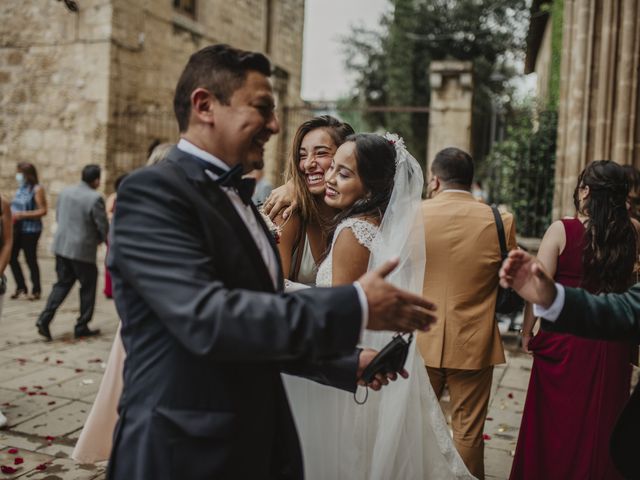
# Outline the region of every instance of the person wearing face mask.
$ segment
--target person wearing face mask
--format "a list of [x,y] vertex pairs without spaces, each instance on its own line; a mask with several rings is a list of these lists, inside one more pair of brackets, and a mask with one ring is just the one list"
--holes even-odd
[[[37,245],[42,232],[42,217],[47,214],[47,202],[44,187],[39,184],[37,171],[33,164],[26,162],[20,162],[17,166],[16,180],[19,186],[11,203],[11,207],[14,229],[14,237],[10,263],[11,270],[16,284],[16,289],[10,298],[14,300],[24,296],[30,300],[38,300],[41,295],[40,273],[37,258]],[[21,249],[23,251],[30,273],[32,285],[31,294],[28,294],[28,289],[18,258]]]

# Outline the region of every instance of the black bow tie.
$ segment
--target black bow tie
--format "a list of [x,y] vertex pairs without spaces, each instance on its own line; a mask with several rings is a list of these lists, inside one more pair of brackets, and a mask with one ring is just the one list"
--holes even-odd
[[256,180],[253,178],[242,178],[243,170],[242,165],[236,165],[236,166],[222,174],[215,182],[222,186],[230,187],[235,189],[246,206],[251,202],[251,198],[255,189]]
[[245,205],[249,204],[255,189],[256,180],[252,178],[242,178],[243,166],[239,164],[229,170],[225,170],[209,162],[194,156],[195,159],[204,167],[205,171],[208,170],[218,175],[218,178],[214,181],[221,186],[228,187],[235,189]]

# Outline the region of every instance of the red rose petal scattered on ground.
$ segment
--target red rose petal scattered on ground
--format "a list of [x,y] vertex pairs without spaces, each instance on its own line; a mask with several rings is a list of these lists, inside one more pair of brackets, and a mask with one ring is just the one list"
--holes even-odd
[[16,472],[17,470],[16,468],[8,466],[3,465],[1,466],[0,467],[0,471],[4,474],[12,474]]
[[80,368],[76,368],[75,371],[76,373],[80,373],[84,371],[84,370]]
[[92,359],[87,362],[89,363],[101,363],[102,361],[101,359],[97,358],[93,359]]
[[56,360],[56,364],[62,364],[65,363],[61,360]]
[[46,405],[52,405],[56,404],[56,401],[51,401]]
[[28,397],[29,396],[33,396],[37,395],[37,392],[27,392]]
[[16,448],[12,448],[8,450],[8,453],[11,454],[16,454],[18,453],[18,449]]
[[40,394],[39,395],[43,396],[47,396],[49,394],[46,392],[42,391],[38,393]]
[[489,421],[493,421],[493,417],[486,417],[486,420]]
[[507,395],[509,399],[513,399],[514,397],[513,393],[508,393],[508,395]]
[[28,389],[28,387],[22,386],[23,387],[19,387],[19,390],[23,392],[26,392]]
[[491,436],[487,434],[483,434],[483,439],[486,440],[490,440],[491,438]]
[[54,438],[56,437],[51,436],[46,436],[45,439],[50,442],[56,439]]
[[46,470],[47,466],[47,464],[46,464],[42,463],[44,464],[39,464],[39,465],[35,467],[35,469],[41,471]]
[[17,457],[14,459],[14,463],[15,465],[19,465],[23,463],[24,463],[24,459],[21,457]]

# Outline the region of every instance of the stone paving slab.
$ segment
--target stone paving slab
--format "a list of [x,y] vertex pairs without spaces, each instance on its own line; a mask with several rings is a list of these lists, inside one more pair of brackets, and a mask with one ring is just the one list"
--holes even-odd
[[56,438],[66,436],[82,428],[91,407],[89,404],[82,402],[72,402],[58,408],[50,410],[16,426],[13,430],[20,433],[42,437],[52,437]]
[[9,427],[14,427],[37,416],[70,403],[72,400],[50,396],[43,396],[37,395],[31,396],[21,393],[12,400],[3,403],[2,410],[7,419]]
[[26,473],[33,471],[39,466],[44,464],[52,460],[51,456],[22,449],[18,449],[14,447],[6,447],[0,451],[0,465],[6,467],[15,469],[15,473],[10,473],[3,471],[1,478],[20,478]]
[[56,480],[60,479],[69,480],[85,480],[104,479],[106,467],[86,464],[79,464],[70,459],[53,459],[48,464],[46,470],[40,471],[34,470],[17,478],[32,480]]

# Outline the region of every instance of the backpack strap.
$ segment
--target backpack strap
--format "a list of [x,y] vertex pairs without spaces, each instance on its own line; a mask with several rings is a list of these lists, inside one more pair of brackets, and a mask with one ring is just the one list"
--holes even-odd
[[500,212],[499,212],[498,208],[493,205],[491,207],[494,217],[497,230],[499,243],[500,245],[501,255],[504,260],[508,254],[508,252],[506,243],[504,227]]

